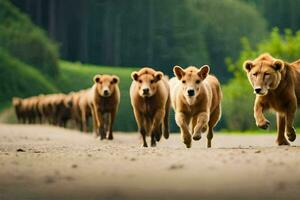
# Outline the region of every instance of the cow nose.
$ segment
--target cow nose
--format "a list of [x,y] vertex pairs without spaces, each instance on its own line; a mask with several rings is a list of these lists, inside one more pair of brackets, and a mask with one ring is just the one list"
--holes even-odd
[[144,88],[143,90],[143,94],[148,94],[149,92],[149,88]]
[[105,96],[109,95],[109,91],[108,90],[104,90],[104,94]]
[[260,88],[255,88],[255,91],[258,95],[260,93],[262,89]]
[[192,89],[190,89],[186,92],[188,92],[188,96],[194,96],[195,95],[195,91]]

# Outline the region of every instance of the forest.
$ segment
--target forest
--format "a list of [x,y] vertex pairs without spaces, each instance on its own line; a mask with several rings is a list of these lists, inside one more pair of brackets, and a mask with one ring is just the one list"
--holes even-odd
[[[51,93],[59,91],[67,92],[84,88],[91,84],[91,79],[72,85],[72,72],[64,67],[64,60],[71,62],[82,67],[82,72],[78,72],[75,76],[79,76],[92,65],[109,67],[112,72],[120,73],[124,77],[128,76],[128,80],[124,80],[126,86],[129,85],[130,75],[128,69],[149,66],[162,71],[168,75],[173,76],[172,69],[174,65],[186,66],[193,65],[201,67],[204,63],[210,65],[212,73],[219,78],[223,86],[224,99],[223,104],[223,117],[218,129],[247,130],[255,128],[252,112],[253,98],[244,95],[246,90],[251,95],[251,89],[242,70],[242,63],[244,59],[253,58],[260,53],[267,51],[278,57],[288,61],[292,61],[299,58],[300,52],[300,12],[300,0],[170,0],[161,1],[157,0],[0,0],[0,77],[3,81],[0,85],[1,92],[0,97],[1,109],[6,108],[9,104],[11,98],[17,95],[24,97],[41,93]],[[128,90],[124,87],[124,97],[123,108],[119,115],[124,117],[131,109],[128,98]],[[125,131],[135,130],[134,118],[129,115]],[[122,125],[117,123],[117,129],[122,129]],[[92,77],[91,71],[84,76]],[[173,122],[172,129],[177,130]]]

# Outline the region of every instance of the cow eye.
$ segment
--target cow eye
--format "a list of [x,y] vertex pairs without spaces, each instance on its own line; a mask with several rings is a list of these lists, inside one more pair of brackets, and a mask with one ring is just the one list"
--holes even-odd
[[200,82],[200,80],[196,80],[196,84],[199,84]]
[[187,82],[184,80],[182,80],[182,83],[185,84]]
[[142,80],[139,80],[139,83],[142,83]]
[[102,84],[102,81],[100,81],[99,84]]
[[258,73],[256,72],[257,73],[253,73],[253,76],[257,76]]
[[110,84],[114,84],[113,80],[112,82],[111,80]]
[[154,80],[151,80],[150,83],[153,84],[154,82]]

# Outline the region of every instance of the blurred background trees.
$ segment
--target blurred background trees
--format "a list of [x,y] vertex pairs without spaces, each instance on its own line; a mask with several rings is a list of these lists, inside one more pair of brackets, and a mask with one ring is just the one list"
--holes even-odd
[[174,64],[186,66],[195,64],[200,65],[205,63],[211,65],[214,73],[219,76],[222,81],[226,81],[230,76],[226,69],[224,61],[226,56],[236,58],[241,47],[239,39],[243,36],[247,36],[251,42],[256,43],[267,34],[267,23],[260,13],[252,6],[245,2],[229,0],[220,1],[196,0],[119,0],[11,0],[14,4],[29,14],[34,22],[48,31],[50,37],[60,43],[60,51],[62,58],[73,61],[78,61],[111,66],[153,66],[171,75]]
[[[6,106],[12,96],[19,96],[24,97],[36,94],[63,91],[79,90],[92,84],[91,78],[97,70],[116,74],[122,77],[122,104],[119,116],[123,120],[117,126],[119,130],[132,131],[136,129],[129,102],[128,89],[131,81],[130,76],[131,67],[151,66],[173,76],[172,69],[174,65],[186,66],[190,65],[201,66],[208,63],[211,67],[212,72],[221,80],[224,92],[223,111],[223,119],[217,128],[240,130],[246,130],[255,128],[252,108],[254,96],[242,68],[242,63],[245,59],[254,58],[260,53],[266,51],[284,60],[291,61],[300,57],[300,35],[298,31],[300,27],[300,0],[168,0],[15,0],[0,0],[0,76],[1,80],[0,87],[0,109]],[[173,120],[171,129],[178,131]],[[110,67],[91,67],[91,64]],[[72,62],[64,62],[59,59],[67,60]]]

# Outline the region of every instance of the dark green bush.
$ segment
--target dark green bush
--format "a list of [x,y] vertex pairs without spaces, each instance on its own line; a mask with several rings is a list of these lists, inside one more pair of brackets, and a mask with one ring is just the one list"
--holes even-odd
[[10,101],[13,96],[26,97],[43,93],[48,93],[57,92],[57,89],[52,85],[50,81],[45,78],[39,71],[32,67],[28,65],[23,63],[5,51],[4,49],[0,48],[0,81],[1,79],[0,86],[0,103],[2,104]]
[[48,39],[45,33],[39,28],[31,23],[30,19],[25,15],[23,14],[7,0],[0,0],[0,47],[7,50],[12,56],[17,57],[21,61],[34,67],[42,72],[47,75],[52,76],[56,76],[58,73],[58,64],[59,58],[57,45],[52,41]]

